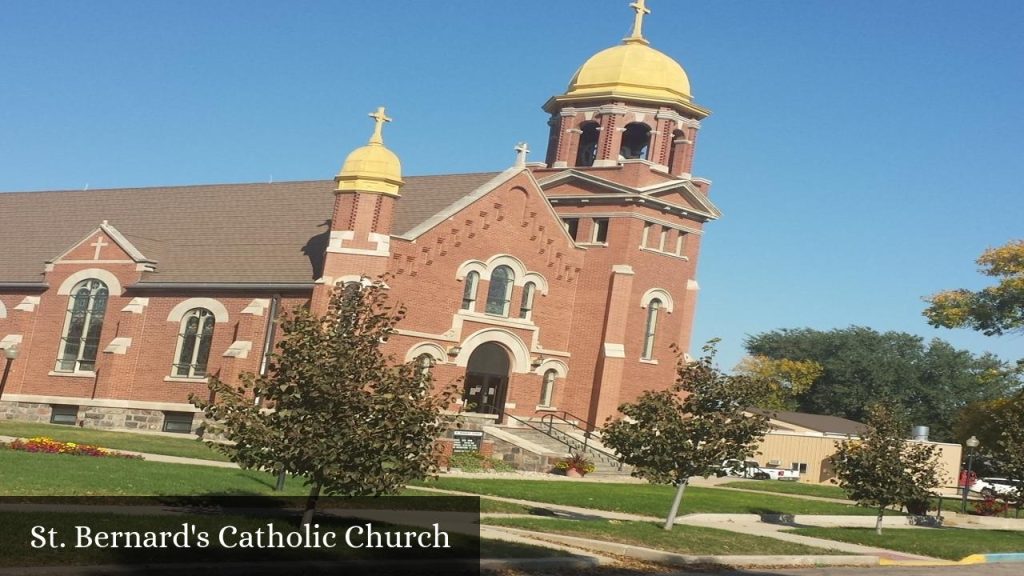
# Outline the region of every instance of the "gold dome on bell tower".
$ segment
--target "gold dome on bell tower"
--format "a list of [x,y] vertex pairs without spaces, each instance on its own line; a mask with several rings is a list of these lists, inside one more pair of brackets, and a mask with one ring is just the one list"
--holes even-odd
[[387,194],[397,196],[403,183],[401,176],[401,164],[397,155],[383,145],[382,126],[393,119],[386,116],[384,107],[379,107],[377,111],[368,115],[375,120],[375,128],[368,144],[355,150],[349,154],[335,180],[337,184],[336,192],[352,191]]
[[645,0],[637,0],[630,5],[636,12],[632,33],[622,44],[601,51],[587,60],[573,76],[565,93],[550,99],[544,108],[550,112],[563,105],[579,102],[587,102],[604,100],[640,102],[672,106],[700,117],[707,116],[710,112],[693,103],[689,78],[682,66],[672,58],[650,46],[642,31],[644,17],[650,13]]

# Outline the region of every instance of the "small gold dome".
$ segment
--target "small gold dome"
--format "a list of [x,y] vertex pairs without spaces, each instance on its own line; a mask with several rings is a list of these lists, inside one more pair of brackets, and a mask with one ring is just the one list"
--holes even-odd
[[336,191],[375,192],[397,196],[400,188],[403,184],[401,177],[401,164],[397,155],[383,145],[381,134],[383,123],[392,120],[384,115],[384,109],[380,108],[377,112],[369,115],[376,120],[375,130],[368,144],[355,150],[349,154],[336,178],[337,186]]
[[558,100],[576,100],[598,98],[617,98],[689,105],[692,99],[688,76],[682,67],[670,57],[642,42],[631,42],[627,39],[626,43],[606,49],[591,57],[574,75],[564,96]]

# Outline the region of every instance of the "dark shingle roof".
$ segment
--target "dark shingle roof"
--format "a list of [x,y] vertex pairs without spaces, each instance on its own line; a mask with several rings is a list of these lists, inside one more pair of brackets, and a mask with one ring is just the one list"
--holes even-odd
[[834,416],[782,411],[774,411],[754,409],[750,411],[765,415],[782,422],[792,424],[826,434],[861,435],[868,427],[858,422]]
[[[155,272],[144,273],[143,282],[212,282],[293,283],[310,282],[320,276],[334,200],[333,180],[254,184],[237,184],[47,192],[0,193],[0,272],[0,282],[41,282],[45,262],[54,258],[79,241],[106,220],[149,259],[157,261]],[[396,207],[393,234],[402,235],[493,178],[497,173],[408,177]]]

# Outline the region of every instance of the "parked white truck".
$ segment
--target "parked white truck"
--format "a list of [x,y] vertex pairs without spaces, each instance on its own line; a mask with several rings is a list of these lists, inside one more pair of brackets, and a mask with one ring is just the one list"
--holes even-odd
[[717,473],[718,477],[730,476],[763,480],[773,480],[798,481],[800,476],[799,472],[795,470],[787,470],[779,468],[766,467],[762,467],[755,461],[725,460]]

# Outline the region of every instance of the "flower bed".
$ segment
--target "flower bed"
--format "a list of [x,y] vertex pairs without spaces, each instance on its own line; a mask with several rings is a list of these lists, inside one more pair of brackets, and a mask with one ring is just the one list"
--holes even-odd
[[115,457],[135,459],[141,459],[141,456],[122,453],[90,445],[71,442],[60,442],[47,437],[39,436],[27,440],[17,439],[7,445],[10,449],[14,450],[37,453],[63,454],[98,457]]

